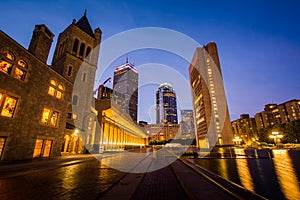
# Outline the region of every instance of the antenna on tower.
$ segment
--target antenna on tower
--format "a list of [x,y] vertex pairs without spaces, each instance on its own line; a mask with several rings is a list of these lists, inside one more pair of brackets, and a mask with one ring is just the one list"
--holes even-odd
[[86,17],[87,9],[85,9],[84,13],[84,17],[85,15]]
[[126,56],[126,63],[128,63],[128,53]]

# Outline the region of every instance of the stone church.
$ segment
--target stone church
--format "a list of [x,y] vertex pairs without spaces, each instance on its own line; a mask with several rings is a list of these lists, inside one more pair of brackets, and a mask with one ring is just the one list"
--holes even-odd
[[78,21],[74,20],[63,32],[59,34],[53,57],[51,66],[46,64],[54,35],[45,24],[35,26],[30,44],[27,50],[8,35],[0,30],[0,160],[16,160],[29,159],[39,157],[50,157],[57,156],[68,153],[83,153],[88,146],[84,147],[83,144],[87,144],[95,128],[96,112],[93,108],[91,99],[93,99],[93,89],[102,32],[100,28],[92,29],[85,13]]

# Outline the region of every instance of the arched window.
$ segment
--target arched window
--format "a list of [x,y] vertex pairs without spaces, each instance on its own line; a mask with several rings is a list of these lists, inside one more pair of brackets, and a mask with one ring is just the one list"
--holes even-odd
[[85,44],[83,43],[81,43],[80,48],[79,56],[83,57],[84,55],[85,48]]
[[54,80],[52,80],[54,79],[50,80],[50,84],[48,90],[48,94],[52,96],[54,96],[58,99],[62,99],[64,90],[64,88],[62,84],[58,83]]
[[55,94],[56,87],[57,85],[56,81],[52,80],[51,79],[50,84],[48,91],[48,94],[52,96],[56,95]]
[[6,52],[4,53],[6,58],[12,61],[14,61],[14,55],[10,52]]
[[78,50],[79,41],[80,40],[76,39],[75,38],[73,46],[73,50],[72,51],[76,54]]
[[91,55],[89,55],[91,52],[91,47],[87,47],[86,54],[86,56],[84,57],[88,57],[89,60],[91,57]]
[[14,72],[14,78],[24,81],[27,71],[27,63],[23,60],[19,60]]
[[71,65],[69,66],[68,67],[67,75],[70,77],[72,75],[72,71],[73,67]]
[[1,71],[19,80],[24,81],[27,73],[28,67],[27,63],[23,60],[19,60],[15,59],[15,57],[13,53],[6,51],[8,52],[4,52],[0,57],[0,71]]
[[10,75],[12,71],[13,67],[14,55],[10,52],[4,52],[4,56],[3,59],[0,60],[0,70],[5,73]]

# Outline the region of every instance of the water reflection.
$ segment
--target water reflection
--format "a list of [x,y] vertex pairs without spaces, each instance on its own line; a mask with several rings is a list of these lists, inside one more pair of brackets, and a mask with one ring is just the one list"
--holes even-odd
[[297,179],[296,175],[290,156],[287,150],[273,150],[274,160],[273,158],[275,169],[281,189],[287,199],[298,199],[300,196],[299,183]]
[[220,175],[224,178],[228,180],[230,180],[230,177],[229,176],[227,163],[225,159],[220,159],[219,168],[220,168],[219,172],[220,170]]
[[[247,189],[254,192],[254,189],[253,180],[251,176],[247,161],[247,159],[240,158],[242,159],[236,159],[236,164],[239,177],[242,185]],[[235,149],[235,151],[236,155],[240,155],[238,156],[244,157],[245,153],[244,149]]]
[[72,189],[80,183],[77,183],[77,179],[76,178],[79,172],[79,166],[81,165],[72,165],[65,168],[60,168],[60,170],[64,173],[61,173],[62,177],[61,176],[62,183],[62,187],[67,190],[71,190]]

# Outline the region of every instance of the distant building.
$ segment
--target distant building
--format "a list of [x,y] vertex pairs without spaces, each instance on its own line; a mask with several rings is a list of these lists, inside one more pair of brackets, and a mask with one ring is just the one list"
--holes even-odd
[[178,124],[149,124],[143,127],[151,141],[151,140],[170,141],[168,140],[173,139],[176,137],[178,138],[180,135],[180,125]]
[[125,97],[124,105],[119,105],[125,112],[129,114],[134,122],[137,122],[138,100],[138,74],[137,70],[132,63],[129,63],[126,59],[126,63],[120,66],[116,67],[114,73],[113,88],[115,93],[116,91],[116,94],[123,94]]
[[[227,102],[223,85],[222,76],[220,80],[216,80],[218,74],[222,75],[216,44],[212,42],[204,46],[196,49],[193,59],[189,68],[190,82],[192,90],[193,107],[195,120],[196,138],[197,147],[210,148],[216,145],[229,145],[233,144],[233,137],[227,105]],[[224,115],[224,124],[220,124],[220,114]],[[220,112],[220,108],[225,106],[225,111]],[[207,133],[210,129],[210,134]]]
[[162,123],[167,124],[178,124],[177,109],[176,99],[176,95],[175,91],[170,84],[166,83],[162,83],[159,87],[156,92],[156,123],[158,124]]
[[249,144],[250,144],[254,141],[258,140],[258,133],[256,125],[255,120],[254,118],[250,118],[249,114],[242,114],[239,119],[236,120],[231,122],[232,130],[234,137],[238,137],[242,139],[244,143]]
[[193,138],[195,137],[194,120],[193,114],[193,110],[181,110],[181,120],[180,124],[181,130],[181,134],[186,136],[189,137]]
[[148,125],[148,122],[144,121],[139,121],[139,123],[138,123],[140,127],[143,127]]
[[276,105],[278,104],[269,104],[265,105],[264,111],[255,114],[255,119],[258,129],[263,128],[265,128],[272,125],[285,123],[296,120],[300,119],[300,100],[299,100],[294,99],[289,101]]
[[[33,34],[28,50],[23,47],[5,33],[0,30],[0,159],[5,160],[16,160],[29,159],[39,157],[49,157],[58,156],[62,153],[80,153],[84,151],[84,144],[88,144],[88,135],[93,134],[94,130],[91,125],[95,123],[95,113],[91,106],[95,71],[96,71],[99,52],[99,47],[102,31],[98,28],[93,31],[88,21],[85,13],[76,23],[76,19],[59,35],[52,61],[52,67],[46,64],[54,35],[45,25],[36,25]],[[77,84],[81,86],[78,89],[75,82],[77,76]],[[77,92],[72,96],[74,87]]]
[[123,110],[125,110],[125,102],[126,104],[125,98],[125,94],[122,94],[117,92],[112,89],[105,86],[100,86],[98,89],[98,94],[97,99],[100,100],[106,99],[110,99],[114,102]]

